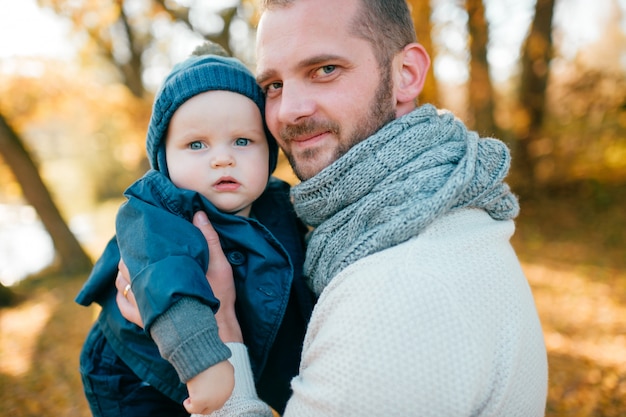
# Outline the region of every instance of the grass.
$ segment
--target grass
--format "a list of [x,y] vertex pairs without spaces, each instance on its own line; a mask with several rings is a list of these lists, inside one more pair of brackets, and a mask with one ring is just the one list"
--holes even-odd
[[[546,417],[614,417],[626,415],[626,235],[623,231],[626,221],[626,193],[624,189],[608,190],[578,188],[551,192],[534,199],[522,199],[522,214],[517,221],[518,229],[513,240],[533,291],[542,322],[549,355],[550,375]],[[52,275],[24,281],[15,290],[25,298],[18,306],[0,309],[0,415],[16,417],[37,416],[89,416],[78,372],[78,355],[85,335],[95,316],[95,311],[77,306],[72,299],[82,284],[84,277],[64,277]]]

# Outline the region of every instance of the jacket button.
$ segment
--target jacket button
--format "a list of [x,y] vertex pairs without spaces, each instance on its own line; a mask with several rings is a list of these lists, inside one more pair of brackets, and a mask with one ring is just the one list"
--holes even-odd
[[232,251],[227,254],[227,258],[229,262],[233,265],[242,265],[245,261],[245,255],[242,253],[238,251]]

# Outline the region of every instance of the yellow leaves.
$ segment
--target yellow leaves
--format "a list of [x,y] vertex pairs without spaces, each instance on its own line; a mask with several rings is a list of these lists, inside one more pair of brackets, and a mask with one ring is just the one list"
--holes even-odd
[[78,355],[88,329],[92,322],[92,317],[88,310],[75,304],[72,299],[82,284],[83,277],[50,277],[38,282],[20,284],[15,290],[29,298],[24,304],[13,308],[0,310],[0,415],[17,417],[38,416],[55,416],[82,417],[90,415],[83,392],[78,371]]
[[626,142],[624,143],[615,142],[608,145],[604,150],[604,160],[607,167],[615,169],[626,170]]
[[22,376],[32,369],[33,362],[33,356],[37,339],[46,323],[54,306],[54,299],[50,299],[37,302],[29,302],[18,307],[0,312],[0,373],[16,376]]
[[[22,138],[30,152],[35,156],[45,180],[55,193],[63,211],[71,215],[86,209],[100,197],[97,193],[119,194],[130,182],[130,178],[138,177],[143,171],[142,163],[145,159],[145,133],[149,117],[151,105],[150,101],[137,99],[122,85],[99,80],[93,72],[70,65],[63,67],[52,61],[41,61],[45,66],[45,76],[33,77],[16,74],[4,77],[0,87],[0,110]],[[0,179],[3,194],[9,192],[10,184]],[[110,187],[111,191],[104,191],[102,187]]]
[[626,333],[626,308],[624,301],[626,294],[626,271],[608,271],[620,285],[592,281],[589,277],[590,270],[577,270],[574,264],[548,265],[538,263],[523,265],[532,288],[542,323],[549,359],[549,378],[548,417],[565,415],[575,417],[600,416],[619,416],[626,412]]
[[626,197],[621,188],[587,189],[583,187],[547,197],[522,201],[522,215],[517,221],[517,230],[513,242],[523,263],[523,267],[531,286],[542,324],[549,362],[549,387],[546,417],[614,417],[626,415],[626,240],[620,225],[626,224],[626,214],[623,209]]

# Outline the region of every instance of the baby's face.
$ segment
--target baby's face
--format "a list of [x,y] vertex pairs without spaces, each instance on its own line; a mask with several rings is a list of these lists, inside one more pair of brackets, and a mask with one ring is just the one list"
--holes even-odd
[[221,211],[246,216],[250,213],[251,204],[261,195],[265,188],[269,177],[269,150],[259,109],[252,100],[242,95],[226,91],[209,91],[193,97],[178,108],[171,119],[166,138],[166,160],[170,178],[177,187],[193,190],[202,194]]

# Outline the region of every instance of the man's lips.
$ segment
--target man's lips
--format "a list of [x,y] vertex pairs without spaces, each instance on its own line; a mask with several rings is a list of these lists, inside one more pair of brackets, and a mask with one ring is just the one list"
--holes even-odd
[[222,177],[217,181],[213,184],[213,188],[219,191],[236,191],[240,187],[240,183],[235,179],[227,176],[228,177]]
[[301,136],[290,138],[289,141],[293,143],[297,146],[308,146],[313,145],[322,140],[326,137],[326,135],[331,133],[328,131],[318,132],[313,134],[309,134],[305,136]]

